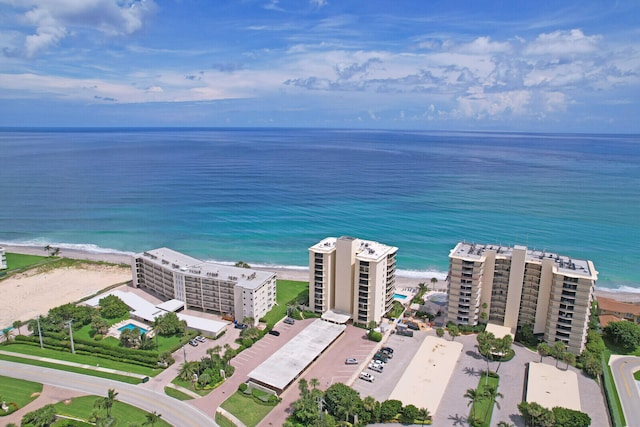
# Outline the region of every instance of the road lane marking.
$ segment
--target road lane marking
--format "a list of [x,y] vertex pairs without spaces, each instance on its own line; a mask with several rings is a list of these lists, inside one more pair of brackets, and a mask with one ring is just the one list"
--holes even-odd
[[627,362],[626,361],[621,365],[620,365],[619,369],[622,379],[624,382],[627,393],[630,398],[631,396],[630,388],[626,379],[626,377],[622,369],[623,367]]

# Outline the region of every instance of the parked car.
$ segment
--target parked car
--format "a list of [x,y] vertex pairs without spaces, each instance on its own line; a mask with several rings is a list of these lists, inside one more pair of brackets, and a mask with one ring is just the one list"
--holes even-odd
[[368,373],[364,372],[361,372],[359,376],[360,379],[370,382],[374,382],[375,381],[375,377],[372,375]]
[[381,349],[380,352],[380,353],[385,355],[386,356],[391,359],[392,357],[393,359],[393,353],[391,352],[386,351],[385,349]]
[[196,336],[195,339],[196,340],[199,342],[203,342],[202,343],[206,342],[206,338],[202,336]]
[[374,356],[374,360],[379,360],[386,363],[388,360],[389,359],[385,354],[381,353],[376,353]]
[[354,365],[358,364],[358,360],[354,358],[348,358],[345,360],[345,364],[348,365]]
[[381,350],[382,352],[386,352],[392,354],[394,353],[394,349],[390,347],[382,347]]
[[194,339],[190,339],[188,343],[192,346],[196,347],[197,345],[198,347],[198,342]]
[[378,372],[382,373],[384,368],[382,365],[371,362],[368,366],[368,369]]
[[280,334],[280,332],[276,330],[270,330],[268,333],[275,336],[279,336]]
[[295,324],[295,320],[289,317],[288,317],[284,319],[284,323],[287,324],[291,325]]
[[414,333],[412,330],[409,330],[405,328],[398,328],[396,332],[397,335],[412,337],[413,337]]
[[236,323],[234,327],[237,329],[246,329],[249,327],[245,324],[241,323]]
[[382,366],[386,365],[386,363],[381,360],[375,360],[375,359],[370,362],[371,363],[376,364]]

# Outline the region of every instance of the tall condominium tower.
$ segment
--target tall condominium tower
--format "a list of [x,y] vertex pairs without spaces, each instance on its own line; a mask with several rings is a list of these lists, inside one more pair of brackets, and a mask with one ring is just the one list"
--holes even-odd
[[185,302],[186,308],[232,316],[240,322],[246,317],[253,318],[255,325],[276,303],[276,273],[267,272],[219,264],[199,260],[167,248],[160,248],[135,255],[132,262],[133,276],[133,286],[141,288],[164,299],[175,299]]
[[508,327],[514,332],[525,324],[532,325],[534,334],[538,334],[548,343],[562,340],[573,354],[579,354],[584,348],[595,287],[598,274],[591,261],[574,259],[544,251],[530,250],[523,246],[508,247],[496,245],[471,244],[460,242],[450,253],[450,258],[447,320],[459,324],[475,325],[479,322],[486,322]]
[[356,323],[366,324],[372,321],[379,323],[383,316],[391,309],[395,287],[396,255],[398,248],[389,246],[376,242],[362,240],[351,237],[327,237],[309,249],[309,299],[312,310],[319,313],[331,312],[347,315]]

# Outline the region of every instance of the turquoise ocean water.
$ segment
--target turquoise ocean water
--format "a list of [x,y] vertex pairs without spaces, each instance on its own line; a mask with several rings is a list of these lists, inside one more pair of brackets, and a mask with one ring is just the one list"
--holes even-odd
[[52,130],[0,129],[0,242],[70,246],[98,250],[135,252],[165,246],[205,259],[229,262],[241,260],[257,265],[307,266],[307,248],[326,236],[351,235],[397,246],[400,274],[426,278],[446,273],[449,251],[461,240],[489,243],[518,244],[594,261],[600,275],[599,286],[615,289],[640,288],[640,160],[640,135],[583,135],[271,129],[59,129]]

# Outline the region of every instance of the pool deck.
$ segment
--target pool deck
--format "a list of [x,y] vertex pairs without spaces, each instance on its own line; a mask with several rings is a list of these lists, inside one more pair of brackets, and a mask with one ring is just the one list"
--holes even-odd
[[151,337],[153,336],[153,332],[151,327],[139,321],[131,319],[127,319],[119,322],[111,326],[108,331],[106,335],[108,337],[113,337],[119,340],[121,331],[118,329],[130,324],[131,324],[137,327],[146,331],[147,336]]

